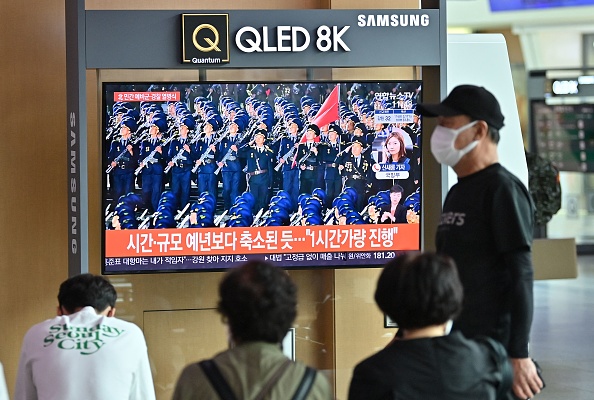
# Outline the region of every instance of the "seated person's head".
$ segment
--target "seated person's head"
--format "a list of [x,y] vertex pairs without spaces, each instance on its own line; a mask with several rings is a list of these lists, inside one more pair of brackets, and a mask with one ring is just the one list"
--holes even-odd
[[416,329],[444,324],[458,315],[462,308],[463,291],[454,261],[449,257],[432,253],[408,253],[394,259],[387,263],[379,278],[375,295],[375,300],[380,309],[404,330]]
[[115,288],[108,280],[101,276],[97,276],[90,274],[81,274],[68,279],[61,284],[58,295],[58,315],[66,315],[74,313],[87,306],[93,307],[97,313],[104,313],[109,316],[113,316],[117,295]]
[[228,323],[233,339],[236,343],[256,341],[262,341],[272,343],[280,343],[292,325],[296,316],[297,296],[297,287],[285,271],[265,262],[251,261],[229,272],[223,279],[219,288],[220,299],[218,309]]

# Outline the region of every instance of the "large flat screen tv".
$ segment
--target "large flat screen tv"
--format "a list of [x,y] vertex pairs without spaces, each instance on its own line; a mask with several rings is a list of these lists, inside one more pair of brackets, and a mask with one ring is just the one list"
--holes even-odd
[[339,268],[379,266],[404,251],[420,250],[421,194],[421,121],[415,110],[422,93],[420,81],[395,81],[320,82],[113,82],[103,84],[102,117],[102,169],[103,273],[110,274],[225,270],[251,259],[268,260],[284,268]]

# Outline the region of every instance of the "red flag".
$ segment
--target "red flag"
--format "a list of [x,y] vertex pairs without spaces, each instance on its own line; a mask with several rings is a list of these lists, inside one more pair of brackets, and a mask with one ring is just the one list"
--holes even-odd
[[326,99],[312,122],[312,123],[317,125],[319,127],[326,125],[339,119],[339,86],[337,85]]
[[[325,100],[312,122],[308,124],[304,127],[304,132],[299,141],[300,144],[307,142],[306,134],[307,130],[307,125],[314,124],[321,127],[339,119],[339,86],[337,85]],[[295,156],[291,167],[294,168],[297,162],[297,158]],[[320,142],[320,137],[316,136],[314,140],[316,142]]]

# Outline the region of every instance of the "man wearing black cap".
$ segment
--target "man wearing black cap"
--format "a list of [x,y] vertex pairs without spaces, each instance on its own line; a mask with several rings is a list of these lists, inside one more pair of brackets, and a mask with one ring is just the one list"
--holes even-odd
[[431,137],[431,150],[438,162],[451,166],[458,176],[458,183],[451,188],[445,200],[436,238],[437,250],[450,256],[456,261],[465,293],[463,311],[454,324],[454,329],[459,329],[468,337],[487,335],[502,342],[507,349],[514,369],[513,393],[521,399],[531,398],[544,386],[527,352],[533,309],[533,272],[531,257],[533,205],[529,193],[520,180],[499,164],[497,146],[504,119],[497,99],[484,88],[471,85],[457,86],[440,104],[419,104],[417,108],[421,115],[438,118],[436,127]]

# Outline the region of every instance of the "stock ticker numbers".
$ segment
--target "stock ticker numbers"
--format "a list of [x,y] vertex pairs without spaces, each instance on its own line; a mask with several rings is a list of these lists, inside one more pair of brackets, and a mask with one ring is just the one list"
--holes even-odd
[[565,171],[588,172],[594,171],[594,105],[584,104],[549,105],[540,102],[533,104],[532,111],[533,125],[538,154],[554,163],[559,170]]

